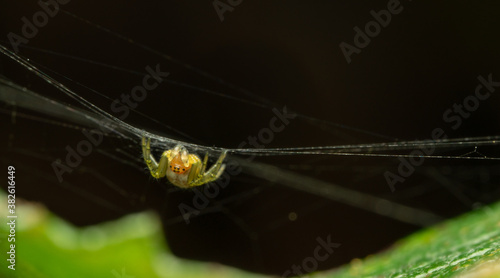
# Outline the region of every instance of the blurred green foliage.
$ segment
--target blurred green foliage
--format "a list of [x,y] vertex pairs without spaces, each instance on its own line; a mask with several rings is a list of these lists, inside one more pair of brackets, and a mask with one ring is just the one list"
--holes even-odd
[[[7,268],[9,264],[5,259],[0,270],[0,277],[54,278],[61,277],[83,278],[94,277],[119,278],[190,277],[256,277],[256,275],[249,274],[239,270],[211,263],[194,262],[177,258],[168,252],[160,227],[159,220],[154,213],[148,212],[131,215],[118,220],[90,227],[78,228],[71,225],[53,215],[40,205],[28,204],[21,205],[21,201],[17,199],[16,208],[17,219],[16,232],[16,263],[14,271]],[[9,244],[6,240],[9,232],[4,224],[0,234],[1,246],[6,258]],[[7,197],[1,193],[0,211],[5,218],[7,214]]]
[[[202,263],[179,259],[169,253],[164,241],[158,218],[154,213],[147,212],[128,216],[116,221],[83,228],[76,228],[46,211],[43,206],[29,203],[22,205],[22,200],[17,200],[16,249],[16,271],[9,270],[6,260],[0,270],[0,277],[51,277],[100,277],[117,278],[162,277],[263,277],[213,263]],[[499,265],[500,253],[500,203],[493,206],[475,211],[468,214],[414,234],[396,243],[394,247],[387,251],[364,259],[354,259],[351,264],[335,270],[312,274],[313,277],[453,277],[484,266],[497,271],[486,271],[486,276],[478,276],[472,273],[470,277],[500,277]],[[9,251],[7,237],[9,232],[4,224],[0,234],[2,250]],[[6,195],[1,194],[1,214],[7,216]],[[495,262],[494,266],[488,265],[491,261]]]

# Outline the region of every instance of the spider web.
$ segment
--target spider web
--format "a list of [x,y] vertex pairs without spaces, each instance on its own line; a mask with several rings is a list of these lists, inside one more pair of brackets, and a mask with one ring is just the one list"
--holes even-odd
[[[136,210],[149,206],[141,197],[151,190],[164,191],[168,194],[187,196],[190,201],[196,193],[183,191],[152,180],[145,169],[140,152],[140,139],[144,136],[151,138],[156,155],[178,144],[184,144],[192,153],[209,153],[212,163],[223,148],[229,150],[230,160],[241,167],[242,174],[230,176],[230,184],[243,184],[242,188],[234,193],[232,187],[222,188],[211,204],[189,217],[190,221],[204,222],[207,218],[221,213],[229,218],[253,244],[251,248],[257,258],[262,252],[262,238],[267,234],[285,229],[294,223],[292,215],[298,215],[302,221],[315,220],[312,215],[335,206],[348,207],[413,226],[425,226],[439,222],[446,218],[496,200],[498,192],[498,123],[490,119],[497,116],[489,106],[478,112],[456,132],[441,120],[441,113],[463,98],[460,93],[430,102],[422,101],[417,109],[412,109],[413,104],[401,105],[390,110],[380,102],[380,110],[399,116],[406,110],[414,112],[430,110],[429,115],[418,115],[424,124],[414,126],[413,117],[406,121],[397,121],[395,116],[383,127],[378,124],[388,120],[360,101],[350,99],[346,92],[339,95],[339,102],[344,101],[348,109],[335,113],[320,101],[300,102],[307,94],[295,91],[286,95],[276,88],[289,89],[297,85],[273,80],[273,66],[284,61],[276,58],[265,72],[272,81],[263,79],[248,83],[254,77],[225,74],[229,79],[218,77],[223,66],[205,70],[201,68],[220,60],[218,55],[204,62],[203,51],[197,52],[193,63],[188,63],[131,39],[112,28],[108,29],[73,12],[61,10],[73,30],[80,30],[91,39],[88,52],[82,47],[75,48],[73,54],[67,46],[69,40],[38,46],[31,43],[23,48],[20,55],[2,45],[0,51],[15,63],[4,60],[5,68],[16,68],[3,74],[1,97],[4,104],[3,111],[10,129],[3,159],[6,163],[15,155],[28,151],[16,148],[18,138],[27,136],[16,131],[17,123],[23,119],[34,125],[42,123],[64,130],[75,130],[80,134],[101,128],[107,144],[95,150],[118,165],[130,167],[143,175],[147,187],[131,191],[111,181],[111,174],[98,168],[89,167],[86,171],[92,172],[102,185],[128,202],[143,203]],[[109,105],[142,81],[146,66],[154,67],[159,64],[171,73],[160,86],[162,93],[150,94],[122,120]],[[270,120],[285,112],[285,106],[294,116],[284,130],[273,134],[273,140],[259,148],[238,147],[244,142],[248,145],[264,129],[270,129]],[[388,185],[384,172],[397,173],[401,162],[424,158],[424,165],[416,167],[415,173],[393,187]],[[104,207],[124,211],[119,205],[98,195],[91,189],[68,186],[76,194]],[[57,144],[41,143],[32,149],[30,155],[43,155],[43,150],[55,148],[59,155],[46,159],[48,163],[64,159],[66,145],[76,146],[79,140]],[[186,226],[186,215],[179,212],[179,201],[160,205],[169,215],[165,220],[166,226]],[[303,194],[303,200],[296,204],[280,207],[276,206],[296,199],[291,195],[277,195],[289,190]],[[432,130],[441,126],[449,135],[448,139],[429,140]],[[253,207],[251,213],[245,205],[252,204],[265,193],[274,197],[261,199],[266,209]],[[346,111],[345,121],[333,121],[328,112],[336,115]],[[455,210],[434,200],[441,198],[461,208]],[[477,82],[472,75],[466,91],[473,91]],[[432,154],[416,154],[412,151],[433,148]],[[262,65],[258,63],[249,69],[255,74]],[[282,78],[287,79],[296,72],[285,71]],[[125,61],[132,52],[139,57]],[[119,53],[112,52],[118,47],[126,49]],[[224,60],[222,64],[234,67],[233,63]],[[65,30],[54,28],[55,35]],[[366,118],[363,125],[358,118]],[[103,127],[103,120],[110,125]],[[204,259],[203,254],[194,258]],[[385,99],[382,93],[377,99]]]

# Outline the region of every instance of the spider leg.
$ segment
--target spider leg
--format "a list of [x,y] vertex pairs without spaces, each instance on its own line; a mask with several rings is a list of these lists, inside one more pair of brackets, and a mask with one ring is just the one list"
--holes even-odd
[[206,153],[202,164],[202,169],[201,167],[200,173],[203,173],[201,174],[205,173],[206,168],[208,160],[208,153]]
[[224,171],[225,167],[225,163],[224,165],[223,162],[226,156],[227,152],[228,151],[223,151],[216,163],[207,171],[205,173],[205,171],[207,164],[208,158],[208,154],[206,154],[203,163],[201,170],[197,178],[194,179],[190,184],[190,186],[196,186],[211,182],[217,180]]
[[151,153],[150,143],[151,139],[149,137],[146,142],[146,137],[142,137],[142,144],[143,156],[146,163],[150,171],[152,176],[155,178],[160,178],[165,176],[167,170],[169,157],[170,155],[170,151],[165,151],[162,155],[159,164],[155,159],[154,157]]

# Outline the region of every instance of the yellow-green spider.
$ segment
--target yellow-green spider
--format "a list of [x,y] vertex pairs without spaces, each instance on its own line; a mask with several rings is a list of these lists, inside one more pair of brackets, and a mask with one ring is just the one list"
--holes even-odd
[[225,164],[222,164],[228,151],[223,151],[216,163],[206,172],[208,157],[206,153],[203,163],[197,155],[188,153],[187,149],[183,145],[178,145],[171,149],[164,151],[158,164],[150,151],[150,143],[151,139],[147,139],[143,136],[142,141],[142,148],[144,159],[153,177],[158,179],[166,176],[171,183],[182,188],[189,188],[202,185],[217,180],[223,172],[225,168]]

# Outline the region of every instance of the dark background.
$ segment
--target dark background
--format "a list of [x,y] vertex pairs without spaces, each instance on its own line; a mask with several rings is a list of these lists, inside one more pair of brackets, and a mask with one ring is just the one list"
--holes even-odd
[[[234,148],[269,124],[274,106],[280,110],[285,105],[300,115],[266,147],[327,146],[430,138],[431,130],[440,126],[450,138],[499,135],[499,99],[497,91],[455,131],[442,119],[443,112],[473,93],[478,83],[477,76],[492,74],[494,80],[500,80],[499,5],[494,1],[410,1],[402,1],[403,12],[393,16],[390,22],[348,65],[338,45],[342,42],[353,44],[355,26],[362,28],[372,19],[369,11],[386,9],[388,1],[245,1],[224,14],[224,21],[220,21],[211,1],[184,2],[178,1],[81,1],[73,0],[61,8],[92,23],[85,23],[61,11],[19,52],[87,100],[110,112],[111,101],[140,83],[146,66],[160,64],[162,70],[170,72],[169,78],[136,108],[150,118],[132,112],[125,122],[159,134],[209,146]],[[42,202],[60,216],[77,225],[88,225],[116,218],[135,211],[154,209],[162,215],[167,242],[172,251],[181,257],[220,262],[253,271],[280,274],[312,254],[318,237],[332,236],[332,241],[342,244],[328,260],[319,264],[319,269],[327,269],[380,250],[419,227],[285,187],[278,182],[262,181],[242,170],[200,216],[187,225],[179,217],[178,204],[192,201],[193,191],[177,190],[165,182],[152,181],[141,164],[139,143],[111,136],[71,174],[66,176],[64,184],[58,183],[49,164],[55,159],[65,157],[65,145],[75,145],[82,137],[81,130],[39,121],[50,117],[16,107],[18,112],[36,116],[36,121],[22,117],[13,125],[10,113],[2,113],[2,161],[16,165],[23,188],[18,194],[28,199]],[[385,171],[396,172],[399,160],[392,158],[297,156],[258,158],[258,161],[433,212],[446,219],[498,199],[499,164],[493,161],[429,160],[392,194],[383,177]],[[0,66],[2,74],[33,91],[75,107],[82,106],[3,56]],[[9,46],[6,37],[9,32],[20,34],[22,16],[30,17],[41,8],[35,2],[10,1],[1,8],[2,45]],[[120,34],[170,57],[161,57],[115,35]],[[127,72],[93,64],[90,60],[131,70]],[[498,153],[497,148],[479,148],[480,152],[492,156]],[[297,221],[288,221],[288,214],[293,211],[298,215]],[[116,149],[123,149],[136,158],[121,156]],[[205,90],[217,92],[238,100],[213,95]],[[455,155],[468,153],[472,148],[456,150]],[[3,111],[12,111],[13,106],[3,105]],[[261,103],[257,107],[244,101]],[[91,24],[111,30],[107,32]]]

